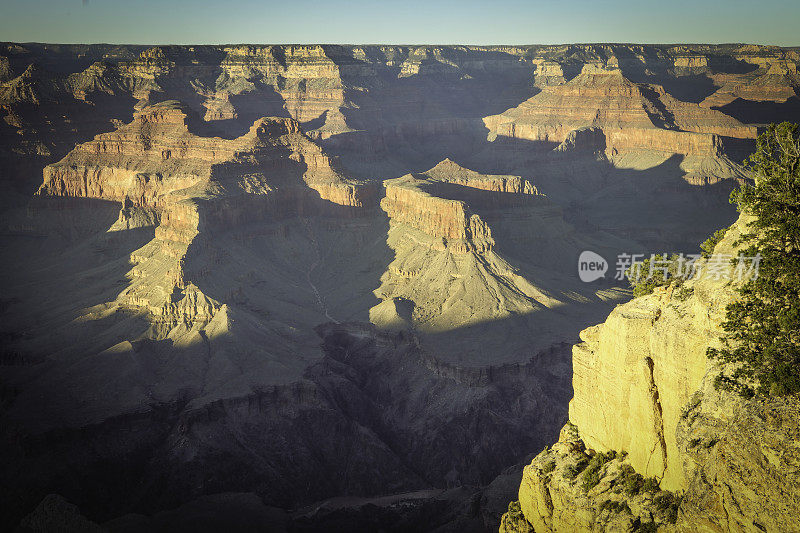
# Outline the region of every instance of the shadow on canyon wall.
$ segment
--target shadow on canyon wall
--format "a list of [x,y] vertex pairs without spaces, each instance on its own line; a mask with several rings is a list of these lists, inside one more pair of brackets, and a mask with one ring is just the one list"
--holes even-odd
[[[483,485],[530,453],[554,441],[566,418],[571,391],[570,346],[582,328],[603,320],[613,303],[597,302],[593,313],[584,313],[577,302],[541,312],[569,322],[571,330],[549,347],[515,356],[518,363],[471,365],[445,361],[429,348],[480,335],[493,339],[535,323],[536,316],[510,317],[434,333],[382,332],[366,324],[369,309],[379,301],[373,293],[395,255],[385,242],[390,220],[378,209],[379,191],[364,209],[335,205],[301,183],[304,166],[286,163],[286,189],[268,198],[251,195],[200,202],[201,232],[185,254],[186,281],[228,308],[230,330],[211,340],[203,328],[195,343],[175,347],[170,339],[147,340],[151,325],[144,313],[121,308],[105,316],[101,310],[129,286],[130,254],[153,238],[153,227],[105,233],[117,216],[118,205],[97,206],[81,199],[93,215],[76,211],[52,227],[25,231],[29,236],[4,236],[4,299],[0,311],[4,326],[3,369],[30,388],[24,397],[47,402],[59,396],[102,404],[96,390],[71,390],[67,378],[90,366],[98,366],[118,383],[128,377],[112,374],[130,370],[132,377],[167,375],[175,384],[169,396],[142,402],[140,409],[80,427],[29,432],[21,425],[3,424],[3,499],[13,511],[1,526],[13,526],[48,493],[58,492],[99,522],[132,512],[152,514],[216,492],[253,492],[268,505],[290,509],[335,496],[373,496],[429,488]],[[590,154],[550,175],[536,169],[555,145],[500,137],[491,143],[480,117],[504,111],[534,95],[528,72],[522,68],[510,81],[483,75],[463,82],[445,72],[446,83],[400,81],[367,97],[347,94],[362,111],[397,92],[415,94],[410,107],[348,115],[361,130],[320,141],[359,177],[379,179],[428,170],[447,157],[481,172],[519,174],[541,188],[568,221],[589,237],[605,232],[640,246],[641,251],[686,250],[735,217],[725,200],[731,184],[692,186],[683,179],[682,158],[676,155],[646,170],[621,169]],[[440,183],[435,194],[464,201],[492,227],[497,249],[525,278],[536,281],[551,263],[529,241],[539,231],[529,224],[503,223],[507,195]],[[250,391],[208,396],[204,386],[217,369],[244,361],[261,364]],[[286,110],[274,89],[264,87],[257,98],[248,94],[230,99],[240,118],[217,125],[224,136],[239,133],[240,121],[261,115],[264,94],[272,115]],[[96,355],[125,339],[133,340],[126,362]],[[22,391],[3,385],[1,409],[4,420]],[[53,157],[105,130],[99,127],[65,142]],[[165,84],[164,97],[183,96],[188,86]],[[711,89],[699,78],[691,96],[698,99]],[[129,100],[111,114],[130,120]],[[91,227],[69,230],[82,219],[92,219]],[[41,161],[18,174],[41,173]],[[574,175],[585,181],[579,190],[567,178]],[[204,110],[200,96],[186,103]],[[235,352],[245,336],[247,354]],[[324,124],[325,113],[305,125]],[[487,98],[502,84],[501,98]],[[95,318],[78,320],[97,307]],[[199,379],[192,368],[206,368]],[[34,384],[34,375],[51,376]],[[41,411],[34,403],[21,410]],[[211,69],[205,83],[219,73]],[[238,371],[256,374],[251,366]]]
[[5,195],[0,202],[0,211],[25,204],[41,184],[44,167],[61,159],[78,144],[91,140],[98,134],[110,132],[115,129],[112,119],[130,123],[133,116],[133,106],[136,100],[131,97],[108,97],[102,94],[97,94],[84,101],[75,100],[71,97],[52,106],[25,104],[15,106],[9,117],[19,118],[31,127],[22,131],[23,138],[29,137],[25,152],[6,150],[19,142],[20,135],[16,129],[4,121],[0,121],[0,166],[3,170],[2,183],[14,196]]
[[778,123],[786,121],[793,122],[800,122],[800,98],[794,96],[781,103],[773,102],[757,102],[738,98],[724,106],[714,108],[744,123],[756,123],[761,124]]
[[[143,405],[142,412],[116,416],[98,424],[35,435],[8,429],[3,435],[9,491],[4,495],[19,519],[49,492],[61,493],[94,519],[105,520],[130,512],[151,513],[183,504],[201,495],[228,491],[254,492],[270,505],[291,508],[336,495],[369,496],[434,487],[486,484],[505,468],[552,441],[566,418],[571,372],[568,345],[530,354],[530,363],[472,368],[441,361],[425,347],[475,332],[457,329],[439,334],[382,333],[362,324],[329,324],[317,328],[323,344],[298,380],[256,388],[248,395],[223,398],[196,406],[197,388],[189,382],[177,388],[172,400]],[[254,312],[247,304],[232,303],[228,295],[237,292],[236,271],[259,262],[241,255],[253,247],[264,248],[277,234],[302,250],[284,268],[295,269],[297,283],[317,282],[324,297],[330,297],[348,267],[357,269],[362,296],[354,307],[334,297],[330,312],[336,318],[338,309],[354,309],[352,315],[360,318],[377,299],[371,294],[393,256],[385,243],[388,221],[383,214],[352,217],[348,209],[312,196],[306,212],[328,212],[312,221],[318,238],[355,222],[366,233],[350,246],[356,251],[370,241],[377,251],[363,255],[363,265],[345,260],[305,277],[314,259],[343,253],[341,244],[318,249],[307,231],[304,244],[296,245],[304,232],[290,227],[303,225],[295,217],[265,225],[251,219],[214,235],[217,245],[229,248],[227,257],[211,262],[216,273],[211,278],[189,277],[206,295],[229,304],[238,323]],[[119,321],[137,321],[143,335],[148,326],[144,317],[119,313],[87,323],[71,323],[77,314],[64,305],[75,298],[81,310],[113,300],[125,287],[129,254],[151,237],[151,229],[106,235],[99,226],[80,246],[70,246],[77,259],[51,263],[52,280],[29,305],[31,314],[48,306],[49,291],[62,291],[63,301],[49,313],[35,319],[51,331],[52,345],[69,345],[70,359],[91,348],[94,354],[120,341],[112,337]],[[178,348],[163,344],[137,343],[140,361],[169,366],[183,358],[203,366],[213,354],[193,346]],[[312,327],[326,320],[311,290],[306,287],[305,312],[283,311]],[[491,212],[479,206],[496,204],[495,193],[467,191],[478,212],[491,221]],[[187,256],[190,269],[208,258],[210,244],[200,238]],[[39,373],[49,362],[34,354],[22,366]],[[477,326],[503,332],[520,325],[503,320]],[[608,309],[598,310],[597,316],[576,324],[572,341],[582,327],[601,321]],[[678,170],[679,160],[670,160],[652,178]],[[498,231],[498,251],[505,254],[505,239],[518,240]],[[648,175],[629,170],[625,180],[648,180]],[[87,296],[77,279],[95,282]],[[3,318],[19,311],[18,303],[8,305]],[[29,271],[31,282],[48,274]],[[39,390],[39,394],[58,394],[58,388]],[[676,176],[674,187],[691,187]],[[14,401],[15,391],[9,391],[4,405]],[[262,297],[267,300],[273,292],[268,285]],[[456,197],[461,189],[446,187]],[[111,224],[113,211],[109,209],[106,223]]]

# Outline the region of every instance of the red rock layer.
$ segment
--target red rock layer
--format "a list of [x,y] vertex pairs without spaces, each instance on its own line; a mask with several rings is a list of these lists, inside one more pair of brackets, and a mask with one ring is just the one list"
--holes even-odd
[[184,198],[215,196],[235,193],[266,194],[273,190],[290,187],[313,188],[321,198],[344,206],[363,207],[368,204],[360,195],[360,187],[354,183],[348,183],[336,169],[334,161],[303,134],[297,121],[287,118],[265,118],[257,120],[245,135],[231,140],[214,137],[201,137],[190,132],[188,111],[175,103],[169,102],[145,108],[136,113],[133,122],[114,132],[100,135],[93,140],[78,146],[61,161],[45,168],[44,181],[39,191],[39,195],[90,197],[121,201],[126,200],[136,206],[157,208]]
[[447,248],[458,253],[464,253],[469,251],[486,252],[494,246],[490,228],[478,214],[472,212],[472,207],[493,208],[513,206],[533,199],[539,193],[530,182],[518,176],[486,175],[463,167],[446,158],[433,168],[423,173],[385,181],[385,195],[380,204],[393,224],[403,224],[422,232],[433,238],[433,247],[439,249]]
[[[711,134],[742,138],[755,138],[757,128],[746,126],[719,112],[694,104],[682,102],[670,96],[662,87],[634,83],[624,77],[619,69],[601,69],[587,65],[582,73],[565,84],[544,87],[542,92],[503,114],[486,117],[483,122],[494,134],[522,139],[560,143],[567,139],[571,131],[590,127],[601,128],[609,139],[609,150],[645,149],[687,154],[693,154],[710,149],[715,145]],[[694,134],[708,134],[705,139]]]
[[458,253],[470,251],[482,252],[491,249],[494,244],[490,229],[478,215],[471,213],[466,202],[435,197],[423,191],[420,187],[424,181],[408,176],[385,182],[385,195],[380,204],[393,223],[405,224],[434,238],[432,246],[437,249],[449,248]]

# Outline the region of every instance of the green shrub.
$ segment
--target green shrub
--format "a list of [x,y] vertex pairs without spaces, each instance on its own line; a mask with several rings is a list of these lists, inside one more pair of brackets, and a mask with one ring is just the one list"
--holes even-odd
[[582,487],[585,493],[590,490],[599,483],[600,479],[599,466],[598,469],[593,469],[587,468],[583,475],[583,480]]
[[657,524],[654,522],[643,522],[645,523],[640,523],[639,527],[634,530],[641,533],[657,533]]
[[693,294],[694,290],[693,288],[685,286],[681,284],[681,286],[673,293],[676,300],[683,302],[687,300]]
[[637,474],[626,480],[624,487],[625,493],[630,496],[638,494],[642,490],[643,482],[643,477]]
[[678,511],[682,498],[674,493],[667,491],[663,491],[654,498],[654,503],[657,509],[665,514],[670,523],[675,523],[677,520]]
[[598,484],[601,478],[600,471],[603,465],[616,457],[616,452],[612,450],[612,451],[605,453],[596,453],[589,462],[583,473],[583,480],[582,487],[585,493]]
[[665,491],[655,496],[654,503],[656,507],[659,511],[663,511],[667,509],[671,505],[672,501],[672,493]]
[[710,236],[700,245],[702,257],[707,259],[713,254],[713,250],[717,245],[724,237],[726,233],[728,228],[722,228],[715,232]]
[[621,485],[626,495],[631,496],[638,494],[642,490],[644,483],[644,478],[633,470],[631,467],[630,471],[625,473]]
[[619,513],[626,512],[630,513],[630,508],[627,502],[621,501],[619,502],[611,500],[606,500],[601,503],[600,508],[601,513],[606,510],[613,513]]
[[660,490],[659,485],[659,481],[654,477],[645,478],[642,487],[642,489],[647,492],[655,492]]
[[652,293],[657,287],[669,285],[675,279],[679,272],[680,267],[679,256],[673,254],[669,256],[658,254],[654,254],[647,258],[636,262],[626,270],[625,275],[633,291],[633,295],[636,297]]
[[575,465],[571,465],[565,468],[564,473],[564,477],[568,479],[573,480],[579,475],[586,463],[580,463],[580,462]]
[[800,294],[800,187],[800,126],[786,122],[779,125],[772,125],[757,139],[757,150],[747,161],[748,166],[755,176],[754,185],[744,184],[730,196],[740,211],[754,217],[739,243],[749,245],[739,253],[747,257],[760,256],[758,276],[753,276],[738,289],[740,297],[726,308],[722,349],[708,348],[708,356],[730,365],[731,373],[719,375],[715,381],[716,388],[737,391],[747,398],[757,394],[784,395],[800,393],[800,307],[797,303]]

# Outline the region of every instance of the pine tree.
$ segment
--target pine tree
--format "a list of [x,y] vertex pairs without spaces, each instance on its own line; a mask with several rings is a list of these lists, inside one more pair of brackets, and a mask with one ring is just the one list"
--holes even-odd
[[739,252],[746,256],[761,256],[758,274],[739,288],[740,298],[726,308],[722,349],[708,349],[708,355],[725,363],[733,363],[732,373],[717,377],[716,387],[731,390],[737,390],[744,395],[763,394],[782,395],[800,393],[800,126],[785,122],[771,126],[758,138],[756,151],[746,163],[755,176],[754,185],[743,185],[732,194],[732,201],[738,204],[739,211],[755,217],[739,242],[747,247]]

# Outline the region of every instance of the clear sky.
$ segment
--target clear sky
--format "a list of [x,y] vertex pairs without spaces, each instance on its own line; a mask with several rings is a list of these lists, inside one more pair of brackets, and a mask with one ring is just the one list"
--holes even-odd
[[502,0],[494,2],[487,0],[385,0],[278,0],[0,0],[0,41],[70,43],[194,44],[253,43],[536,44],[587,42],[706,43],[738,42],[800,46],[800,0]]

